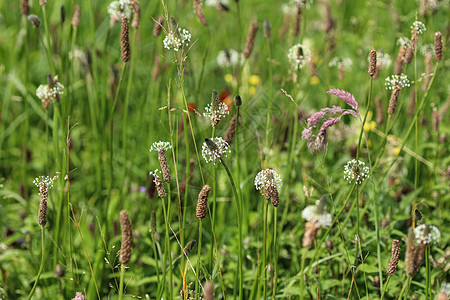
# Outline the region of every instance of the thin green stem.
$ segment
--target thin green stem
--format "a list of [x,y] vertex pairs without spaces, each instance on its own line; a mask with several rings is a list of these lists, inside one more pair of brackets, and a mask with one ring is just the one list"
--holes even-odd
[[265,200],[264,211],[264,228],[263,233],[264,231],[263,252],[263,263],[264,263],[263,267],[264,273],[263,271],[264,289],[264,299],[267,299],[267,223],[268,207],[269,201]]
[[122,300],[123,298],[123,291],[124,279],[125,269],[125,265],[123,264],[121,264],[120,277],[119,295],[119,300]]
[[277,279],[277,265],[278,253],[277,234],[277,214],[278,208],[274,206],[274,220],[273,233],[274,237],[273,246],[274,247],[272,256],[273,262],[272,261],[274,271],[273,280],[273,285],[272,300],[274,300],[276,295]]
[[387,278],[384,289],[383,290],[382,296],[381,296],[380,300],[383,300],[385,294],[391,277],[390,274]]
[[45,251],[44,244],[44,228],[45,227],[41,226],[41,261],[39,270],[34,284],[27,298],[27,300],[30,300],[34,293],[38,282],[42,272],[44,264],[44,255]]
[[199,219],[198,223],[199,237],[198,249],[197,262],[196,274],[195,289],[195,298],[196,300],[200,298],[201,291],[199,287],[199,277],[200,273],[201,257],[202,234],[202,220]]

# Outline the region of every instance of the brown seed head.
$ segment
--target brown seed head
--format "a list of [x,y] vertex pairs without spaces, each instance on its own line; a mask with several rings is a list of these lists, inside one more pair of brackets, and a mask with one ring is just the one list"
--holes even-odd
[[412,30],[412,34],[410,42],[405,54],[404,61],[406,64],[410,64],[414,55],[415,50],[417,45],[419,35],[416,28],[415,28]]
[[28,16],[30,12],[30,8],[28,0],[20,0],[20,10],[22,15],[24,15]]
[[373,49],[370,51],[369,62],[369,67],[368,72],[369,76],[373,77],[376,72],[377,58],[377,54],[375,49]]
[[156,232],[156,213],[154,209],[152,212],[152,214],[150,220],[150,226],[149,231],[151,234],[155,234]]
[[297,12],[295,22],[293,35],[297,37],[299,35],[300,29],[301,13],[302,15],[301,5],[299,2],[297,5]]
[[166,194],[165,191],[162,180],[160,176],[155,175],[153,180],[155,184],[158,194],[158,195],[160,198],[164,198]]
[[153,30],[153,36],[155,37],[159,36],[163,28],[164,18],[161,16],[159,16],[157,20],[155,22]]
[[401,91],[401,87],[400,85],[396,85],[393,90],[391,96],[389,104],[388,113],[388,114],[393,115],[395,112],[398,100],[400,89]]
[[165,149],[164,148],[160,148],[162,149],[158,150],[158,160],[159,160],[162,171],[163,177],[165,181],[165,182],[169,183],[170,181],[170,173],[169,168],[167,162]]
[[124,14],[122,15],[121,32],[120,38],[121,46],[121,57],[122,61],[127,62],[130,60],[131,52],[129,40],[129,25],[127,16]]
[[434,37],[435,55],[436,61],[439,62],[442,58],[442,43],[441,32],[436,32]]
[[302,242],[302,246],[306,248],[307,248],[311,247],[314,243],[318,232],[320,228],[320,226],[318,226],[312,222],[310,221],[308,221],[305,225],[305,231]]
[[204,295],[203,299],[206,300],[213,300],[214,298],[213,294],[214,292],[214,285],[211,281],[207,281],[204,286]]
[[201,220],[206,217],[208,207],[207,203],[210,190],[211,189],[209,185],[204,185],[202,189],[198,195],[198,200],[196,210],[196,217]]
[[391,257],[388,264],[387,269],[387,274],[391,276],[396,272],[398,264],[400,253],[400,251],[399,240],[393,240],[392,242],[391,253]]
[[41,182],[39,186],[40,203],[39,210],[38,218],[38,222],[41,226],[45,226],[47,222],[47,209],[48,191],[48,187],[46,183],[42,182]]
[[199,21],[205,26],[207,26],[207,20],[203,13],[202,8],[202,2],[199,0],[193,0],[193,8],[196,15]]
[[132,27],[134,28],[138,28],[140,24],[141,14],[141,8],[139,2],[136,0],[134,0],[130,2],[131,8],[132,6],[133,14]]
[[402,66],[406,52],[405,48],[401,47],[399,51],[399,53],[396,59],[395,64],[394,70],[394,74],[399,75],[402,73]]
[[334,22],[332,18],[329,2],[325,2],[326,20],[325,24],[325,28],[324,29],[327,34],[329,34],[332,30],[334,26]]
[[131,224],[128,213],[125,209],[120,212],[120,220],[122,232],[122,238],[120,254],[119,261],[121,264],[126,265],[128,264],[130,260],[133,243],[132,229]]
[[247,38],[244,50],[243,52],[245,59],[248,59],[252,53],[254,48],[255,40],[258,29],[258,24],[256,20],[253,20],[250,26],[249,33],[247,37]]
[[224,138],[225,141],[230,145],[232,141],[234,138],[236,130],[236,123],[237,117],[235,114],[230,121],[230,123]]
[[47,2],[47,0],[39,0],[40,7],[41,6],[45,6]]
[[413,228],[410,228],[408,233],[406,245],[407,246],[405,258],[405,271],[408,276],[413,277],[414,272],[415,254],[416,250],[415,249],[415,237]]
[[423,261],[424,256],[425,252],[426,246],[427,245],[422,242],[421,241],[418,245],[415,253],[414,266],[413,272],[411,277],[414,277],[417,273]]
[[411,89],[410,101],[408,107],[407,111],[408,115],[413,115],[415,110],[416,102],[415,95],[415,93],[416,95],[414,87],[413,89]]
[[383,123],[384,119],[384,110],[382,102],[380,97],[376,97],[374,101],[375,101],[377,114],[376,119],[377,124],[380,125]]
[[154,65],[151,76],[153,80],[157,79],[160,73],[161,69],[161,60],[159,56],[157,55],[156,54],[155,59]]
[[440,131],[439,130],[440,119],[440,115],[437,109],[434,106],[433,111],[433,130],[436,132]]

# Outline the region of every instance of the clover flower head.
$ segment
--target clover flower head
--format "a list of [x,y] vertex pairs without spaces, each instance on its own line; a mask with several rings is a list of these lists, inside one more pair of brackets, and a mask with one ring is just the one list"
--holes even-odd
[[56,178],[57,177],[52,177],[41,175],[33,180],[33,182],[38,188],[42,186],[42,185],[46,185],[48,189],[51,189],[53,186],[53,182]]
[[326,198],[322,197],[321,199],[316,201],[316,205],[312,205],[305,207],[305,208],[302,212],[302,218],[315,224],[321,227],[330,227],[332,224],[333,219],[331,214],[327,213],[325,207],[325,202]]
[[398,38],[396,43],[401,47],[405,49],[407,49],[409,47],[410,41],[407,37],[400,37]]
[[410,82],[407,77],[406,75],[402,74],[400,75],[393,75],[389,76],[385,79],[385,83],[386,89],[391,90],[393,90],[396,86],[400,86],[401,88],[408,87],[410,86]]
[[291,47],[288,52],[288,58],[293,67],[298,69],[302,69],[305,65],[305,64],[311,60],[311,54],[310,50],[303,45],[299,43]]
[[234,67],[238,65],[240,61],[241,65],[244,61],[244,55],[233,49],[226,49],[219,52],[216,60],[218,65],[223,68],[226,67]]
[[425,44],[427,45],[423,45],[420,49],[421,54],[424,56],[434,56],[435,54],[435,49],[433,44]]
[[210,139],[205,139],[205,141],[202,146],[202,155],[207,163],[212,162],[215,164],[215,161],[225,155],[225,156],[232,151],[229,150],[229,145],[223,138],[219,137],[214,137]]
[[354,159],[350,161],[349,161],[344,168],[344,177],[347,181],[351,183],[355,182],[357,184],[361,184],[369,175],[369,167],[366,167],[364,162]]
[[160,141],[158,142],[154,142],[150,148],[149,151],[154,151],[158,152],[163,149],[166,150],[167,150],[173,147],[171,145],[169,142],[164,142]]
[[189,31],[185,29],[178,28],[178,32],[170,32],[168,33],[163,41],[164,47],[169,50],[173,49],[175,51],[179,51],[183,46],[187,46],[189,43],[191,39],[191,35]]
[[414,229],[414,233],[416,238],[416,242],[420,242],[426,245],[431,243],[432,242],[436,243],[439,239],[441,235],[440,232],[437,227],[431,225],[423,224],[418,226]]
[[282,183],[282,181],[281,176],[275,171],[272,169],[266,169],[261,171],[257,174],[255,178],[254,183],[256,189],[259,190],[268,186],[273,186],[280,190]]
[[119,1],[115,1],[111,2],[107,9],[110,16],[110,19],[112,23],[116,23],[120,21],[122,17],[123,13],[124,14],[129,18],[130,18],[132,9],[131,5],[130,0],[121,0]]
[[331,67],[336,67],[339,69],[345,69],[349,68],[352,64],[353,63],[351,59],[346,57],[342,58],[343,57],[335,57],[329,62],[328,66]]
[[415,21],[411,27],[411,29],[416,30],[418,34],[422,34],[425,30],[426,32],[426,28],[424,24],[425,23],[423,23],[419,21]]

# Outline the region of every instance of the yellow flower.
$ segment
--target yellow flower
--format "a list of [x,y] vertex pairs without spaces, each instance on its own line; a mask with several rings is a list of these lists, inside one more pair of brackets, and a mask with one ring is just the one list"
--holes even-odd
[[320,83],[320,81],[319,77],[315,76],[311,76],[313,77],[310,77],[309,83],[312,85],[316,85]]
[[401,147],[395,147],[393,150],[393,154],[396,155],[398,155],[400,152]]
[[251,75],[249,79],[249,83],[252,85],[258,85],[260,82],[260,77],[257,75]]
[[250,86],[249,89],[249,93],[251,96],[255,94],[256,92],[256,88],[254,86]]
[[231,83],[233,81],[233,77],[232,75],[228,73],[228,74],[225,75],[224,78],[227,83]]
[[367,131],[371,131],[375,129],[377,124],[376,123],[375,121],[368,121],[370,122],[366,122],[364,126],[364,130]]

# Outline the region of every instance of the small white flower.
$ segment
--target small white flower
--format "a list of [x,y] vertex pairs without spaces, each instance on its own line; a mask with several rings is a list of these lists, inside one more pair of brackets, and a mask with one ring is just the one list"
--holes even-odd
[[52,178],[52,177],[41,175],[33,180],[33,182],[38,188],[42,185],[46,185],[48,189],[49,189],[53,187],[53,181],[57,178],[55,177]]
[[212,162],[215,164],[215,161],[230,152],[228,143],[220,137],[216,137],[209,139],[205,139],[205,141],[202,146],[202,155],[207,163]]
[[158,152],[163,149],[166,150],[173,148],[169,142],[164,142],[160,141],[158,142],[154,142],[150,148],[149,151],[154,151]]
[[385,79],[385,83],[386,89],[391,90],[393,90],[396,86],[400,86],[401,88],[410,86],[410,82],[407,77],[406,75],[402,74],[400,75],[393,75],[389,76]]
[[310,50],[303,45],[301,44],[296,44],[290,48],[287,55],[290,62],[294,68],[302,69],[305,65],[305,64],[311,60],[311,54]]
[[352,60],[349,58],[334,57],[329,63],[328,66],[331,67],[336,67],[339,69],[345,69],[349,68],[352,64]]
[[161,171],[160,171],[157,169],[153,170],[155,171],[150,171],[149,174],[150,175],[154,177],[160,177]]
[[426,32],[426,28],[424,24],[425,23],[423,23],[419,21],[415,21],[411,27],[411,29],[415,29],[416,30],[418,34],[422,34],[425,30]]
[[239,54],[239,52],[233,49],[227,49],[219,52],[216,60],[218,65],[223,68],[226,67],[233,67],[237,66],[240,61],[240,64],[243,64],[244,58],[243,53]]
[[437,227],[431,225],[423,224],[418,226],[414,229],[415,238],[416,236],[416,242],[421,242],[426,245],[432,242],[437,242],[441,235],[440,232]]
[[174,32],[169,32],[163,41],[164,47],[169,50],[174,49],[172,50],[177,51],[183,47],[188,45],[191,39],[191,35],[188,30],[184,29],[178,28],[178,34],[172,33]]
[[214,119],[218,118],[219,120],[224,116],[228,114],[229,114],[228,107],[225,103],[221,102],[218,104],[218,108],[214,110],[213,107],[213,106],[210,102],[205,108],[206,112],[202,114],[205,115],[203,116],[210,117],[211,119],[215,118]]
[[409,47],[410,41],[407,37],[399,37],[397,40],[397,44],[401,47],[405,49],[407,49]]
[[265,187],[269,186],[273,186],[280,190],[282,183],[282,181],[281,176],[275,171],[272,169],[267,169],[260,171],[256,176],[254,182],[255,187],[258,191]]
[[226,7],[229,3],[229,0],[206,0],[205,3],[206,6],[215,7],[218,5],[226,5]]
[[377,52],[377,66],[379,66],[381,68],[386,68],[390,66],[392,61],[389,54],[380,52]]
[[131,3],[130,5],[130,0],[122,0],[118,1],[115,1],[111,2],[107,9],[112,23],[116,23],[120,21],[122,17],[123,13],[124,14],[129,18],[130,18],[132,10]]
[[325,198],[321,198],[324,200],[318,200],[316,201],[316,205],[312,205],[305,207],[305,208],[302,212],[302,218],[315,224],[321,227],[329,227],[332,225],[333,219],[331,214],[326,212],[325,207]]
[[369,175],[369,168],[365,166],[365,163],[359,160],[354,159],[350,161],[349,161],[344,168],[344,177],[347,181],[351,183],[355,182],[357,184],[361,184]]
[[44,85],[40,85],[36,90],[36,95],[44,104],[44,102],[56,99],[58,96],[64,93],[64,87],[61,83],[57,82],[53,85],[54,86],[50,88],[48,84]]

